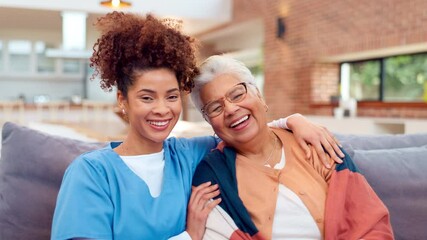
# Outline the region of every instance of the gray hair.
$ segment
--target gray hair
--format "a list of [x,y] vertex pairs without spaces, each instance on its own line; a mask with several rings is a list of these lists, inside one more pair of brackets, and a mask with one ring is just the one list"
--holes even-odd
[[210,82],[217,77],[224,74],[230,74],[236,77],[242,81],[247,83],[255,88],[256,88],[255,80],[249,69],[241,62],[233,58],[222,55],[213,55],[205,60],[200,67],[200,71],[199,75],[195,77],[194,82],[194,88],[192,89],[191,96],[192,101],[198,111],[200,112],[203,105],[200,95],[200,92],[204,85]]

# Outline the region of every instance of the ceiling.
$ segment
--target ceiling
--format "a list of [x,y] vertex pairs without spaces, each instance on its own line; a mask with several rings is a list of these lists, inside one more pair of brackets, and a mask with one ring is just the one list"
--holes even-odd
[[[230,24],[232,17],[232,0],[127,0],[133,3],[131,8],[124,9],[121,11],[139,13],[141,14],[152,13],[158,16],[165,17],[180,18],[183,22],[183,26],[182,30],[187,34],[195,36],[205,44],[210,46],[218,53],[234,52],[238,54],[237,58],[243,60],[247,58],[253,59],[260,55],[260,51],[263,41],[263,24],[261,19],[254,19],[236,24]],[[61,13],[64,11],[73,11],[84,12],[88,14],[86,22],[88,31],[95,31],[93,25],[99,17],[114,10],[102,6],[99,4],[101,0],[0,0],[0,38],[8,37],[1,34],[11,30],[22,34],[30,30],[39,30],[43,33],[62,31],[62,20]],[[82,53],[85,57],[88,53]]]
[[[60,13],[63,11],[79,11],[88,13],[88,23],[92,23],[99,17],[113,10],[99,5],[100,0],[12,0],[0,0],[0,29],[39,29],[56,30],[61,29],[61,17]],[[164,0],[160,1],[156,0],[127,0],[132,2],[132,7],[121,10],[122,11],[139,13],[141,14],[152,13],[161,17],[169,17],[181,19],[183,22],[183,31],[188,34],[193,35],[210,30],[231,20],[232,4],[231,0]]]

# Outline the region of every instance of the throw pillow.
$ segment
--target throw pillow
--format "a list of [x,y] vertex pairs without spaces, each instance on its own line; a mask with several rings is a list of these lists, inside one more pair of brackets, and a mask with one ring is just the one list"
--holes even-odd
[[50,239],[50,235],[53,213],[55,207],[57,194],[61,183],[63,174],[66,168],[72,160],[80,154],[87,151],[102,147],[106,143],[89,143],[71,139],[50,135],[9,122],[4,124],[2,134],[2,143],[0,165],[0,239]]

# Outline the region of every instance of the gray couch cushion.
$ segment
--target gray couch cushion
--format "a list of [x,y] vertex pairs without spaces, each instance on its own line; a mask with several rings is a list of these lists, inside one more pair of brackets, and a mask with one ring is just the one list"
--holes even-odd
[[356,135],[348,134],[350,135],[338,134],[334,134],[342,144],[343,146],[350,145],[352,149],[357,150],[362,149],[362,150],[385,149],[398,148],[417,147],[427,145],[427,134],[395,134],[365,135]]
[[388,208],[390,212],[391,220],[396,239],[427,239],[427,233],[426,229],[427,223],[427,145],[420,147],[371,150],[354,150],[354,154],[353,159],[372,187]]
[[11,123],[7,123],[3,126],[2,135],[2,143],[0,165],[0,239],[49,239],[53,212],[55,205],[57,195],[64,171],[71,161],[78,155],[86,151],[101,147],[105,143],[89,143],[50,135]]

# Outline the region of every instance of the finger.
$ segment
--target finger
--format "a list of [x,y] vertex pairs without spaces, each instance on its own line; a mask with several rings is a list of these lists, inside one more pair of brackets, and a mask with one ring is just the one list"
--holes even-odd
[[212,199],[208,197],[211,196],[208,194],[213,193],[214,193],[214,196],[216,191],[218,191],[218,194],[216,194],[217,196],[219,193],[218,184],[216,184],[211,186],[210,186],[199,189],[195,194],[194,203],[195,204],[202,206],[207,202],[205,201]]
[[210,181],[203,183],[197,186],[193,186],[193,188],[197,189],[196,190],[204,188],[211,185],[211,181]]
[[341,143],[340,142],[330,130],[329,132],[329,129],[325,127],[322,128],[327,132],[328,136],[332,138],[335,143],[340,147],[342,147]]
[[216,198],[218,199],[215,199],[209,202],[205,205],[205,210],[204,208],[205,213],[209,214],[212,210],[213,209],[223,200],[220,198]]
[[212,185],[216,188],[211,188],[211,187],[201,190],[198,194],[197,198],[195,199],[195,203],[199,204],[199,205],[203,206],[207,203],[206,202],[220,194],[220,191],[218,187],[218,184],[214,184],[216,185]]
[[204,194],[202,198],[208,201],[211,199],[215,198],[216,197],[220,194],[220,190],[218,188],[218,190],[208,193]]
[[326,154],[321,144],[319,143],[312,146],[314,147],[316,152],[320,159],[322,161],[326,168],[330,168],[331,167],[329,163],[327,161]]
[[203,183],[197,186],[191,186],[191,190],[190,203],[193,200],[197,193],[198,191],[199,193],[200,189],[202,189],[212,184],[211,183],[210,181]]
[[335,137],[333,140],[334,141],[329,143],[331,144],[333,148],[335,153],[339,155],[337,156],[343,158],[346,156],[344,154],[337,143],[336,143],[335,139],[336,141]]
[[[338,146],[335,144],[332,145],[333,150],[330,151],[328,148],[328,152],[332,158],[336,163],[342,163],[343,161],[340,156],[339,155],[343,155],[342,157],[344,157],[344,155]],[[336,154],[340,154],[338,155]]]
[[340,157],[345,157],[344,153],[341,151],[340,147],[342,147],[341,143],[338,140],[327,128],[323,129],[326,131],[327,135],[327,139],[328,141],[332,146],[336,154],[337,153],[339,156]]
[[323,139],[322,144],[325,150],[334,161],[338,163],[341,163],[342,161],[337,155],[334,149],[331,145],[329,141],[327,139]]
[[203,183],[195,187],[196,186],[192,186],[192,192],[190,197],[189,204],[192,204],[195,200],[195,198],[199,195],[197,194],[201,191],[200,190],[205,188],[211,185],[211,182],[209,181],[204,183]]
[[311,156],[311,152],[310,148],[306,142],[302,139],[297,139],[298,144],[299,144],[305,153],[306,154],[306,158],[309,159]]

